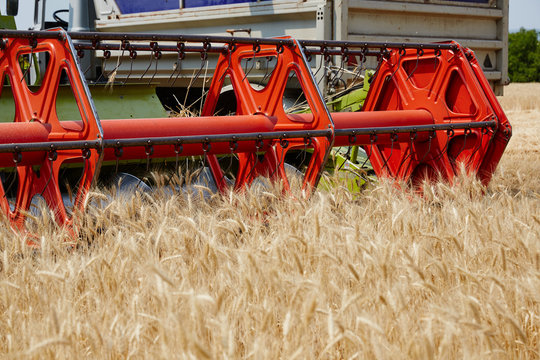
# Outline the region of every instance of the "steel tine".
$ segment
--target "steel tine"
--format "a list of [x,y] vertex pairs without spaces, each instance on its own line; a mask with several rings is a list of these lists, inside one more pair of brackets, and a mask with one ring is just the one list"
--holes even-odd
[[423,163],[428,154],[430,153],[432,144],[433,138],[436,137],[436,133],[433,129],[433,131],[430,131],[428,147],[428,149],[424,154],[420,162],[419,162],[420,164]]
[[341,53],[342,51],[342,56],[340,66],[340,68],[338,72],[339,76],[338,82],[344,81],[343,80],[343,76],[345,73],[346,63],[348,63],[349,59],[349,55],[348,51],[349,51],[347,47],[342,47]]
[[393,154],[394,147],[394,143],[396,140],[397,135],[396,133],[392,133],[390,136],[391,142],[391,150],[390,154],[387,159],[386,157],[384,160],[384,163],[382,169],[386,168],[390,173],[390,169],[388,165],[388,162],[391,158]]
[[183,152],[183,147],[181,143],[174,145],[175,159],[175,170],[178,174],[178,170],[179,154]]
[[438,160],[444,157],[447,151],[450,144],[451,138],[455,136],[455,130],[452,128],[446,131],[447,137],[446,142],[442,150],[439,150],[439,155],[438,153],[437,157],[433,158],[433,160]]
[[[272,178],[278,170],[284,163],[285,157],[285,153],[283,150],[281,153],[280,159],[278,162],[278,164],[274,170],[270,175],[269,177]],[[288,140],[281,138],[279,142],[280,145],[282,149],[283,149],[287,148],[289,144]]]
[[366,70],[365,65],[367,61],[367,57],[366,55],[367,49],[365,48],[362,49],[362,53],[363,54],[359,55],[361,59],[360,62],[359,66],[358,64],[355,70],[355,75],[351,83],[353,85],[355,84],[358,78],[360,78],[362,71]]
[[337,87],[336,86],[341,80],[344,73],[344,69],[345,55],[342,55],[341,62],[340,60],[340,65],[338,69],[334,74],[331,80],[330,81],[330,86],[333,88]]
[[122,51],[119,57],[118,58],[116,67],[111,71],[111,73],[116,71],[122,64],[123,62],[123,58],[126,48],[124,42],[121,42],[119,50],[121,50]]
[[[258,44],[254,44],[253,47],[253,57],[250,59],[253,61],[249,70],[246,74],[245,72],[244,78],[241,80],[243,81],[246,79],[249,74],[253,70],[255,63],[256,56],[255,55],[260,52],[260,45]],[[247,63],[246,64],[247,66]]]
[[454,131],[453,129],[445,131],[447,135],[446,140],[446,142],[443,148],[441,150],[440,148],[438,154],[436,157],[432,157],[431,161],[435,161],[440,159],[443,158],[446,153],[447,150],[450,142],[451,137],[455,136],[454,135]]
[[151,54],[150,59],[150,61],[148,66],[139,79],[140,80],[142,80],[150,68],[153,62],[153,57]]
[[133,62],[134,60],[137,56],[137,52],[134,50],[130,50],[130,55],[129,53],[130,61],[130,70],[126,78],[123,83],[124,86],[129,79],[132,73],[133,67]]
[[435,58],[434,71],[436,71],[439,61],[440,61],[439,58],[442,54],[441,50],[440,48],[435,50]]
[[104,60],[103,61],[103,65],[101,73],[97,80],[95,81],[94,86],[102,79],[104,79],[104,77],[103,75],[106,68],[107,60],[110,58],[111,54],[110,50],[104,50],[103,52],[103,56]]
[[146,162],[146,171],[148,171],[149,170],[150,162],[151,161],[150,156],[154,153],[154,149],[152,145],[151,146],[150,144],[145,146]]
[[179,51],[178,54],[178,62],[177,69],[178,71],[176,76],[172,84],[173,87],[174,85],[181,73],[180,70],[181,63],[184,59],[185,57],[185,53],[183,50],[184,43],[181,43],[182,47]]
[[92,64],[91,64],[84,70],[83,75],[86,75],[91,68],[92,68]]
[[227,168],[225,172],[223,173],[229,173],[232,167],[233,157],[234,159],[234,153],[238,147],[238,142],[236,141],[230,141],[229,145],[231,152],[230,156],[230,160]]
[[119,161],[123,154],[123,148],[120,146],[118,146],[114,148],[114,150],[116,162],[115,170],[116,174],[118,173],[119,163]]
[[411,160],[407,166],[405,170],[406,173],[409,169],[412,162],[413,156],[413,149],[414,141],[417,137],[418,135],[417,131],[412,131],[410,134],[410,144],[409,151],[405,157],[404,156],[400,162],[400,163],[396,172],[396,175],[399,174],[404,163],[410,158]]
[[[201,54],[201,66],[195,75],[190,80],[190,82],[187,88],[186,94],[184,100],[184,104],[186,104],[188,99],[189,91],[191,87],[199,77],[201,72],[204,67],[207,60],[207,55],[208,57],[206,50],[204,50]],[[192,105],[188,106],[191,107],[191,106]]]
[[227,60],[228,62],[227,67],[225,71],[222,75],[220,79],[220,83],[227,74],[231,68],[231,64],[232,54],[236,49],[237,47],[235,43],[234,42],[227,45],[227,56],[228,56]]
[[207,155],[210,150],[211,150],[211,146],[210,142],[203,142],[202,145],[202,147],[204,155],[200,158],[201,160],[201,164],[203,168],[206,167],[207,163]]
[[246,61],[244,71],[245,75],[248,71],[248,67],[247,63],[253,59],[251,58],[246,58],[245,61]]
[[480,139],[476,141],[477,144],[469,157],[469,159],[467,165],[467,169],[471,164],[471,162],[473,158],[476,154],[480,148],[482,143],[482,139],[486,134],[487,136],[487,131],[485,134],[484,129],[486,128],[482,128],[481,135]]
[[470,128],[466,128],[465,130],[464,128],[464,139],[463,144],[460,150],[456,155],[455,158],[457,159],[462,152],[464,151],[466,146],[467,140],[468,135],[472,134],[472,130]]
[[[170,76],[168,80],[168,83],[170,83],[176,71],[179,69],[181,60],[181,46],[183,51],[183,47],[185,46],[184,43],[177,43],[178,52],[178,56],[177,60],[173,66],[173,71]],[[176,77],[175,79],[174,81],[176,81]],[[174,86],[174,82],[173,83]]]
[[369,155],[367,155],[366,159],[362,165],[361,164],[361,168],[364,168],[365,164],[366,166],[367,161],[370,161],[371,153],[372,155],[373,151],[374,144],[377,140],[377,134],[371,134],[370,137],[370,150]]
[[346,67],[346,63],[348,63],[348,55],[347,55],[343,57],[340,65],[340,72],[338,72],[339,76],[339,77],[337,80],[338,83],[342,83],[345,89],[346,85],[346,83],[343,77],[345,74]]
[[[35,46],[32,42],[33,39],[35,42],[35,38],[30,40],[31,44],[31,51],[29,59],[29,64],[27,70],[26,68],[20,80],[21,84],[22,82],[28,73],[33,64],[34,47],[37,46],[37,42]],[[27,85],[30,86],[30,84]]]
[[[171,86],[175,86],[173,85],[176,84],[176,80],[178,80],[178,78],[180,75],[180,63],[177,64],[179,65],[177,65],[175,70],[178,70],[178,72],[177,72],[171,85]],[[173,73],[174,75],[174,72]]]
[[175,159],[174,174],[169,174],[167,181],[165,185],[165,186],[169,186],[173,180],[174,176],[178,176],[179,180],[180,178],[179,171],[179,154],[183,151],[183,147],[180,141],[180,140],[175,144],[174,143],[173,147],[175,155]]
[[353,86],[355,85],[357,80],[360,78],[362,69],[360,65],[357,65],[354,70],[354,74],[355,73],[351,82],[351,86]]
[[392,74],[389,79],[390,80],[392,80],[395,75],[399,70],[400,69],[402,60],[406,52],[404,47],[401,47],[399,51],[399,55],[397,67],[396,69]]
[[173,67],[173,71],[170,76],[167,82],[170,83],[173,78],[173,77],[176,72],[176,71],[179,67],[179,63],[178,61],[174,63]]
[[254,163],[248,174],[246,178],[249,180],[250,177],[252,176],[253,172],[256,168],[259,161],[259,158],[258,153],[264,146],[264,141],[262,140],[256,140],[255,143],[256,150],[254,154]]
[[304,149],[302,153],[302,157],[301,164],[303,166],[306,159],[307,147],[312,144],[312,138],[310,137],[304,137]]
[[[318,84],[319,85],[323,77],[326,77],[327,73],[328,64],[332,61],[330,56],[327,51],[326,52],[323,56],[324,56],[324,76],[319,79]],[[322,68],[323,61],[321,61],[321,66]]]
[[266,59],[266,67],[265,74],[261,81],[259,85],[261,85],[262,86],[267,79],[271,73],[269,71],[269,64],[273,59],[273,57],[271,56],[267,56]]
[[[74,191],[69,190],[71,189],[68,182],[66,180],[66,183],[71,201],[73,202],[72,197],[72,193],[74,193],[76,198],[79,191],[79,185],[81,181],[85,175],[85,171],[84,170],[81,174],[81,175],[75,184],[76,184],[75,188],[73,189]],[[82,152],[82,156],[84,163],[83,169],[84,167],[85,169],[88,162],[91,155],[91,153],[89,149],[83,149]],[[63,176],[59,177],[63,179]]]
[[[322,59],[319,65],[319,66],[314,74],[314,77],[316,77],[316,76],[319,72],[323,65],[323,62]],[[310,59],[311,58],[311,54],[309,54]]]
[[171,86],[175,87],[174,86],[177,80],[181,73],[179,69],[180,67],[180,65],[178,65],[177,68],[178,69],[177,74],[174,79],[171,85]]
[[4,192],[4,198],[7,198],[7,195],[15,183],[17,179],[18,175],[18,171],[17,171],[19,164],[22,160],[22,152],[18,152],[14,154],[15,171],[13,172],[13,176],[8,186]]
[[418,67],[419,63],[419,59],[424,53],[423,49],[417,49],[417,56],[415,68],[413,70],[408,76],[406,80],[408,81],[414,74]]
[[207,61],[207,58],[208,56],[206,52],[202,52],[201,55],[201,65],[199,69],[195,75],[192,82],[189,83],[195,82],[199,78],[201,73],[204,68]]
[[161,51],[157,50],[158,51],[155,51],[153,55],[154,55],[156,61],[155,62],[155,69],[153,74],[149,82],[148,81],[148,85],[150,85],[154,78],[157,72],[159,60],[161,59],[162,55]]
[[204,75],[202,83],[201,92],[200,103],[199,114],[203,113],[202,112],[203,102],[203,97],[204,99],[208,91],[205,91],[205,84],[207,80],[208,66],[208,61],[205,62],[205,68]]
[[[56,151],[54,150],[52,150],[48,152],[48,156],[47,157],[50,162],[52,169],[52,163],[56,160],[58,155]],[[40,194],[40,196],[43,196],[44,193],[53,177],[53,175],[54,171],[51,171],[49,176],[45,184],[43,189]]]
[[[342,164],[338,167],[338,171],[342,169],[346,162],[346,161],[350,161],[350,155],[352,146],[351,143],[351,137],[349,137],[349,146],[347,147],[347,151],[344,157],[345,157],[346,160],[342,162]],[[341,149],[341,147],[340,147],[338,151],[342,150]]]
[[367,65],[367,56],[368,48],[366,47],[365,46],[362,50],[363,55],[362,56],[361,67],[361,71],[366,70],[367,68],[366,63]]
[[[122,50],[121,55],[120,54],[117,61],[117,65],[111,70],[112,77],[114,80],[114,74],[119,68],[122,64],[123,60],[122,61],[125,49],[124,41],[121,42],[119,50]],[[110,54],[108,58],[107,56],[107,60],[110,56]]]

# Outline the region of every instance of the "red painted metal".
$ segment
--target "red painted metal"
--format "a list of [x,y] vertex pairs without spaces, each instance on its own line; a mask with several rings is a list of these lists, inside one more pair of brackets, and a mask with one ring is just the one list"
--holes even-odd
[[[262,114],[274,116],[276,120],[273,131],[316,130],[333,129],[333,124],[326,105],[321,96],[317,85],[298,43],[294,40],[295,47],[268,45],[253,45],[239,44],[220,55],[202,112],[202,116],[212,116],[226,78],[230,79],[237,101],[237,115],[253,115]],[[235,188],[239,189],[249,184],[258,176],[271,176],[274,180],[281,179],[285,187],[288,188],[288,180],[284,170],[283,161],[286,151],[292,148],[304,146],[304,139],[288,139],[289,145],[286,149],[278,146],[279,140],[273,140],[267,149],[238,153],[239,169],[236,179]],[[307,168],[303,182],[303,190],[309,190],[317,185],[332,145],[332,140],[325,137],[312,137],[313,154]],[[299,119],[286,114],[283,105],[284,92],[291,72],[296,75],[312,113]],[[256,89],[250,84],[242,66],[242,60],[246,59],[267,58],[276,58],[276,65],[263,89]],[[219,190],[226,191],[227,185],[215,155],[206,155]],[[262,160],[260,153],[264,150]]]
[[377,176],[387,176],[400,180],[411,181],[416,184],[426,177],[435,179],[440,176],[451,181],[459,171],[459,164],[463,162],[470,173],[478,173],[483,182],[487,184],[511,135],[511,128],[471,51],[454,43],[455,50],[392,49],[383,59],[372,82],[363,111],[384,111],[425,110],[429,112],[436,124],[497,120],[498,126],[496,130],[468,129],[455,130],[452,135],[437,133],[428,141],[407,140],[364,146]]
[[[428,111],[422,109],[420,110],[384,111],[362,112],[353,113],[349,112],[339,113],[332,113],[332,116],[336,130],[340,129],[359,128],[381,128],[385,127],[396,128],[403,126],[409,126],[432,125],[434,121],[431,115]],[[355,145],[370,145],[373,137],[369,135],[355,135]],[[334,146],[347,146],[351,145],[349,136],[335,136]],[[377,135],[377,144],[386,144],[391,143],[392,134],[381,134]],[[399,142],[406,142],[410,141],[410,133],[399,133],[393,137]],[[423,141],[429,138],[429,132],[422,132],[417,134],[417,141]]]
[[468,49],[463,49],[469,60],[469,63],[479,84],[485,92],[485,95],[491,106],[495,116],[499,124],[499,130],[495,133],[493,138],[485,152],[485,154],[478,169],[478,175],[486,185],[489,182],[499,162],[512,134],[512,128],[501,106],[491,88],[479,64],[477,59],[472,51]]
[[[13,138],[26,139],[22,142],[81,140],[98,139],[102,134],[89,97],[86,85],[77,66],[77,61],[72,50],[71,42],[65,33],[64,39],[30,39],[12,38],[6,39],[0,51],[0,79],[8,79],[11,86],[16,106],[15,123],[21,123],[11,127],[11,130],[21,134]],[[81,150],[76,150],[60,150],[49,156],[39,152],[25,157],[23,162],[17,166],[18,186],[13,212],[10,208],[2,185],[0,188],[0,207],[8,217],[13,226],[18,229],[24,229],[25,212],[27,212],[34,196],[41,195],[49,207],[54,210],[55,217],[58,224],[71,228],[72,220],[64,207],[59,187],[59,169],[65,161],[78,161],[84,163],[84,171],[78,186],[74,206],[81,208],[86,194],[98,169],[99,155],[97,151],[90,150],[88,159],[83,159]],[[56,98],[61,75],[64,70],[72,87],[80,112],[82,121],[78,127],[72,128],[63,125],[56,113]],[[47,70],[42,76],[41,84],[38,89],[30,88],[24,79],[25,75],[19,64],[19,59],[26,54],[31,58],[38,53],[47,53],[49,58]],[[9,141],[9,133],[4,133],[1,139]],[[38,167],[27,166],[26,162],[37,163]],[[43,124],[42,128],[36,124]]]
[[[102,120],[101,122],[104,132],[104,139],[154,138],[176,136],[207,135],[270,132],[276,124],[276,118],[263,115],[254,116],[234,116],[214,117],[210,116],[193,118],[178,118],[123,120]],[[147,156],[144,147],[125,147],[123,151],[122,160],[143,159]],[[208,150],[208,154],[231,154],[229,142],[212,143]],[[201,144],[184,144],[181,156],[191,156],[204,155]],[[169,145],[154,146],[153,154],[149,157],[156,158],[171,157],[173,147]],[[237,143],[236,151],[241,152],[255,151],[256,147],[254,141],[243,141]],[[104,156],[105,161],[115,160],[114,148],[105,149]],[[265,141],[263,150],[268,150],[269,142]]]
[[[279,119],[275,116],[257,115],[235,115],[235,116],[184,118],[127,119],[101,120],[104,140],[150,138],[158,138],[180,136],[232,134],[237,133],[252,133],[257,134],[273,131]],[[360,128],[376,128],[434,124],[433,117],[425,110],[407,110],[403,111],[331,113],[334,123],[337,129]],[[48,141],[51,126],[34,121],[33,123],[0,123],[0,144],[13,143],[31,143]],[[122,160],[145,159],[147,151],[144,146],[123,148]],[[25,152],[20,165],[39,165],[47,156],[47,152]],[[231,154],[231,143],[226,142],[213,142],[206,153],[210,155]],[[149,159],[171,157],[173,145],[155,145]],[[256,150],[257,143],[253,141],[239,141],[234,148],[234,153],[248,153]],[[196,156],[204,154],[200,143],[198,144],[183,144],[182,156]],[[9,153],[0,153],[0,167],[13,167],[13,155]],[[313,117],[309,114],[289,114],[288,117],[307,124]],[[350,140],[348,136],[336,136],[334,146],[350,146]],[[103,161],[115,161],[116,157],[114,148],[107,148],[104,152]],[[356,135],[356,145],[370,145],[370,135]],[[267,151],[271,148],[273,141],[265,140],[260,143],[260,151]],[[380,134],[377,143],[390,143],[391,134]],[[63,125],[72,128],[81,128],[81,122],[67,121]],[[397,134],[399,141],[407,141],[411,135],[407,133]],[[417,140],[426,140],[430,134],[426,132],[418,134]]]
[[[418,183],[422,178],[441,176],[451,181],[457,174],[461,161],[469,172],[477,172],[484,183],[488,182],[511,135],[511,128],[472,53],[458,45],[441,49],[382,49],[380,55],[381,63],[373,80],[362,112],[329,114],[299,43],[292,39],[293,46],[257,43],[253,44],[228,44],[220,55],[204,105],[201,117],[191,118],[98,120],[85,81],[82,77],[69,38],[64,34],[64,39],[29,38],[10,38],[1,46],[0,73],[2,80],[6,75],[12,87],[16,106],[15,123],[0,124],[0,144],[27,144],[76,141],[94,141],[95,146],[81,146],[73,150],[29,151],[22,153],[0,153],[0,167],[16,167],[18,186],[14,209],[10,209],[3,186],[0,186],[0,207],[7,215],[14,228],[24,229],[25,213],[36,195],[43,196],[48,206],[53,209],[58,223],[69,228],[74,235],[73,222],[63,204],[59,187],[59,169],[65,162],[79,162],[84,164],[75,202],[75,207],[82,208],[85,196],[98,173],[101,161],[117,161],[118,151],[106,144],[115,143],[122,147],[122,160],[175,157],[175,144],[153,145],[151,151],[143,145],[131,146],[121,145],[131,139],[159,139],[175,137],[200,136],[200,143],[183,144],[181,156],[205,156],[219,190],[225,192],[228,186],[216,155],[236,153],[239,161],[234,188],[243,189],[261,175],[283,183],[286,190],[289,186],[284,167],[285,154],[292,149],[314,149],[303,178],[303,189],[307,192],[316,187],[332,146],[361,145],[366,150],[377,175]],[[56,96],[62,72],[66,71],[83,121],[60,121],[56,113]],[[36,90],[27,86],[19,62],[20,55],[31,55],[38,52],[48,52],[50,61],[40,87]],[[284,92],[291,73],[295,74],[311,110],[311,114],[286,114],[283,105]],[[275,66],[264,87],[252,86],[242,66],[243,59],[275,58]],[[232,84],[237,101],[237,114],[233,116],[214,116],[216,105],[226,79]],[[496,128],[416,131],[414,127],[434,126],[440,124],[475,123],[496,120]],[[270,134],[268,139],[240,141],[205,141],[206,136],[230,136],[236,134]],[[372,134],[349,132],[340,130],[373,128]],[[317,132],[300,136],[294,131]],[[374,134],[378,128],[386,132]]]
[[[44,124],[40,122],[16,122],[12,123],[0,123],[0,144],[16,143],[14,144],[31,143],[44,142],[48,141],[51,128],[50,124]],[[46,152],[32,152],[21,158],[21,160],[18,165],[20,166],[35,165],[41,164],[46,157]],[[0,154],[0,167],[12,167],[15,165],[14,160],[14,156],[10,153]]]

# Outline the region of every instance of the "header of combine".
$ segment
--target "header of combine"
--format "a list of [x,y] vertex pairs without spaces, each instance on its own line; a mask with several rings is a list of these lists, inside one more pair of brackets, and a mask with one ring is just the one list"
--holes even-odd
[[[24,228],[26,214],[34,197],[42,196],[53,211],[59,224],[72,227],[73,221],[62,200],[59,169],[65,163],[82,164],[82,172],[76,188],[75,206],[81,208],[88,190],[96,180],[102,163],[130,159],[166,158],[178,165],[179,156],[204,156],[219,190],[227,192],[228,186],[217,155],[235,156],[238,160],[233,187],[241,190],[259,176],[282,182],[288,188],[288,179],[284,168],[285,156],[290,150],[311,148],[313,152],[305,169],[303,187],[308,192],[316,187],[332,146],[360,145],[365,150],[377,175],[417,183],[426,178],[452,180],[461,162],[469,172],[477,174],[485,184],[489,181],[511,135],[511,128],[472,52],[456,43],[424,44],[363,43],[330,41],[306,41],[289,38],[252,38],[181,35],[94,33],[67,33],[59,30],[42,32],[20,31],[1,31],[0,58],[1,77],[10,84],[16,106],[15,122],[0,123],[0,166],[5,169],[15,168],[17,176],[15,196],[8,200],[9,185],[5,180],[0,187],[0,206],[15,228]],[[211,52],[220,56],[199,118],[188,118],[99,120],[77,56],[84,56],[84,50],[101,51],[106,59],[111,57],[111,50],[134,59],[141,52],[150,53],[157,61],[163,52],[176,53],[180,60],[188,53],[199,53],[203,62]],[[371,56],[380,62],[361,113],[329,113],[307,60],[320,55],[325,62],[335,55],[344,62],[353,56],[363,63]],[[80,114],[81,121],[60,120],[56,110],[56,95],[62,78],[69,80]],[[287,114],[283,105],[283,94],[290,74],[297,78],[311,111],[300,114]],[[49,62],[38,89],[27,85],[25,72],[20,65],[21,56],[31,56],[45,52]],[[252,86],[242,60],[269,57],[276,59],[275,67],[262,85]],[[236,115],[215,116],[215,106],[226,80],[232,84],[237,102]]]

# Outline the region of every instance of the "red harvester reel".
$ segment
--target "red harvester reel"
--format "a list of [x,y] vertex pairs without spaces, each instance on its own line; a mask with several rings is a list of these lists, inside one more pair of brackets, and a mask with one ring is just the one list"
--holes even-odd
[[[82,173],[77,184],[75,206],[82,209],[86,195],[96,179],[102,162],[134,159],[173,158],[204,155],[220,192],[227,191],[228,185],[216,155],[235,155],[238,159],[234,188],[240,190],[262,175],[289,187],[284,167],[285,157],[291,149],[314,149],[304,172],[303,189],[309,192],[317,185],[332,146],[361,145],[368,155],[376,174],[416,183],[426,177],[433,178],[439,175],[450,181],[456,174],[458,163],[464,163],[468,171],[477,173],[484,182],[488,182],[511,135],[511,128],[472,53],[455,43],[435,44],[391,44],[324,41],[299,41],[288,38],[263,39],[224,37],[142,34],[40,32],[4,30],[0,44],[2,77],[11,84],[16,106],[15,122],[0,123],[0,167],[14,168],[18,176],[16,196],[8,203],[6,181],[0,186],[1,207],[15,229],[23,229],[26,214],[35,196],[42,196],[60,224],[76,231],[61,196],[59,169],[65,163],[83,163]],[[215,53],[219,57],[200,117],[184,118],[99,120],[77,59],[86,50],[103,51],[105,59],[111,56],[111,50],[129,53],[131,60],[140,52],[148,52],[158,61],[163,53],[177,53],[179,61],[188,53],[199,53],[203,62]],[[329,113],[310,66],[312,56],[321,56],[319,64],[327,66],[334,56],[347,63],[353,57],[363,64],[368,57],[377,57],[379,64],[362,112],[350,113]],[[79,109],[82,121],[61,121],[56,114],[56,95],[62,74],[66,74]],[[38,90],[28,86],[19,63],[22,54],[33,55],[40,52],[48,53],[48,68]],[[283,105],[283,96],[291,73],[295,76],[312,112],[302,114],[287,114]],[[275,58],[275,67],[262,86],[253,86],[241,61],[248,59],[253,61],[258,58]],[[232,85],[236,99],[236,115],[213,116],[225,80]],[[75,46],[71,39],[79,40]]]

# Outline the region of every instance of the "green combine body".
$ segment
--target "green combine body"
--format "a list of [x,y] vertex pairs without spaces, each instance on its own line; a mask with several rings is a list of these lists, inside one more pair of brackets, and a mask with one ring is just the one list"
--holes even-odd
[[[373,169],[365,153],[356,146],[343,148],[335,148],[332,153],[331,161],[327,162],[326,169],[329,173],[337,175],[337,179],[346,183],[347,188],[353,192],[357,192],[363,188],[368,182],[375,178],[373,175]],[[361,87],[348,92],[327,103],[329,109],[335,112],[349,111],[354,112],[361,110],[368,93],[371,79],[373,75],[373,71],[366,71],[364,81]],[[319,187],[326,188],[330,187],[328,180],[323,178],[319,183]]]

